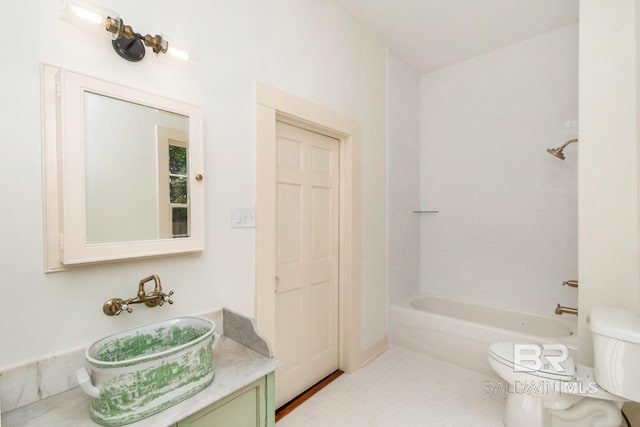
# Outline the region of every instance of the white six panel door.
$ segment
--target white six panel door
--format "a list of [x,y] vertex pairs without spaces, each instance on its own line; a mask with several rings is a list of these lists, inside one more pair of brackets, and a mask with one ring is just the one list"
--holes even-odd
[[276,278],[276,356],[283,362],[276,372],[276,408],[287,402],[338,368],[338,270],[339,248],[338,228],[339,222],[339,140],[277,121],[277,171]]

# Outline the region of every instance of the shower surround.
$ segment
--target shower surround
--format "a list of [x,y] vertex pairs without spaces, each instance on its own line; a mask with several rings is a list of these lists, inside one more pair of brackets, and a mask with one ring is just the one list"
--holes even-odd
[[535,312],[552,314],[557,304],[576,307],[577,291],[561,285],[564,280],[577,279],[577,143],[565,147],[566,160],[560,161],[545,151],[577,136],[578,68],[578,26],[570,25],[421,76],[420,81],[420,164],[421,208],[439,210],[437,214],[421,214],[420,292],[452,297],[469,301],[524,309]]

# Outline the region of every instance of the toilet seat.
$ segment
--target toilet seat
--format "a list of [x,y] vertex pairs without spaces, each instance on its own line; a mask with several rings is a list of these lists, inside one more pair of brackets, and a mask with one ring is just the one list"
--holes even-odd
[[510,369],[515,373],[540,379],[569,382],[570,381],[575,381],[576,377],[576,367],[574,361],[570,356],[565,360],[559,363],[561,369],[555,369],[554,365],[546,358],[545,351],[541,351],[541,369],[535,370],[530,370],[525,366],[517,366],[514,362],[515,358],[514,351],[515,346],[514,343],[492,343],[489,348],[489,356],[494,360]]
[[602,427],[618,427],[622,422],[620,409],[626,399],[640,401],[640,370],[637,366],[640,355],[640,313],[627,309],[607,307],[591,309],[590,315],[593,344],[594,367],[576,365],[563,348],[553,344],[536,344],[532,346],[510,343],[498,343],[490,345],[488,359],[490,366],[509,386],[503,421],[506,427],[592,427],[596,425]]

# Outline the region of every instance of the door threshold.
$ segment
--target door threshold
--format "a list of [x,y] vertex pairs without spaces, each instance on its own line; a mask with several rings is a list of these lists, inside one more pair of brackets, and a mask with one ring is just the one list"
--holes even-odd
[[336,379],[345,372],[341,370],[336,370],[311,387],[277,409],[275,418],[276,422],[291,412],[311,397]]

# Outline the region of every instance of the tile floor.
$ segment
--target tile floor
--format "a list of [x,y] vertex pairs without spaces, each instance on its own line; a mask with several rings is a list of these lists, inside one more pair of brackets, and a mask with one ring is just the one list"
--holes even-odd
[[277,423],[277,427],[358,427],[362,426],[383,427],[503,427],[502,418],[506,397],[504,393],[493,393],[488,391],[498,380],[453,365],[400,347],[393,347],[352,375],[344,374]]

